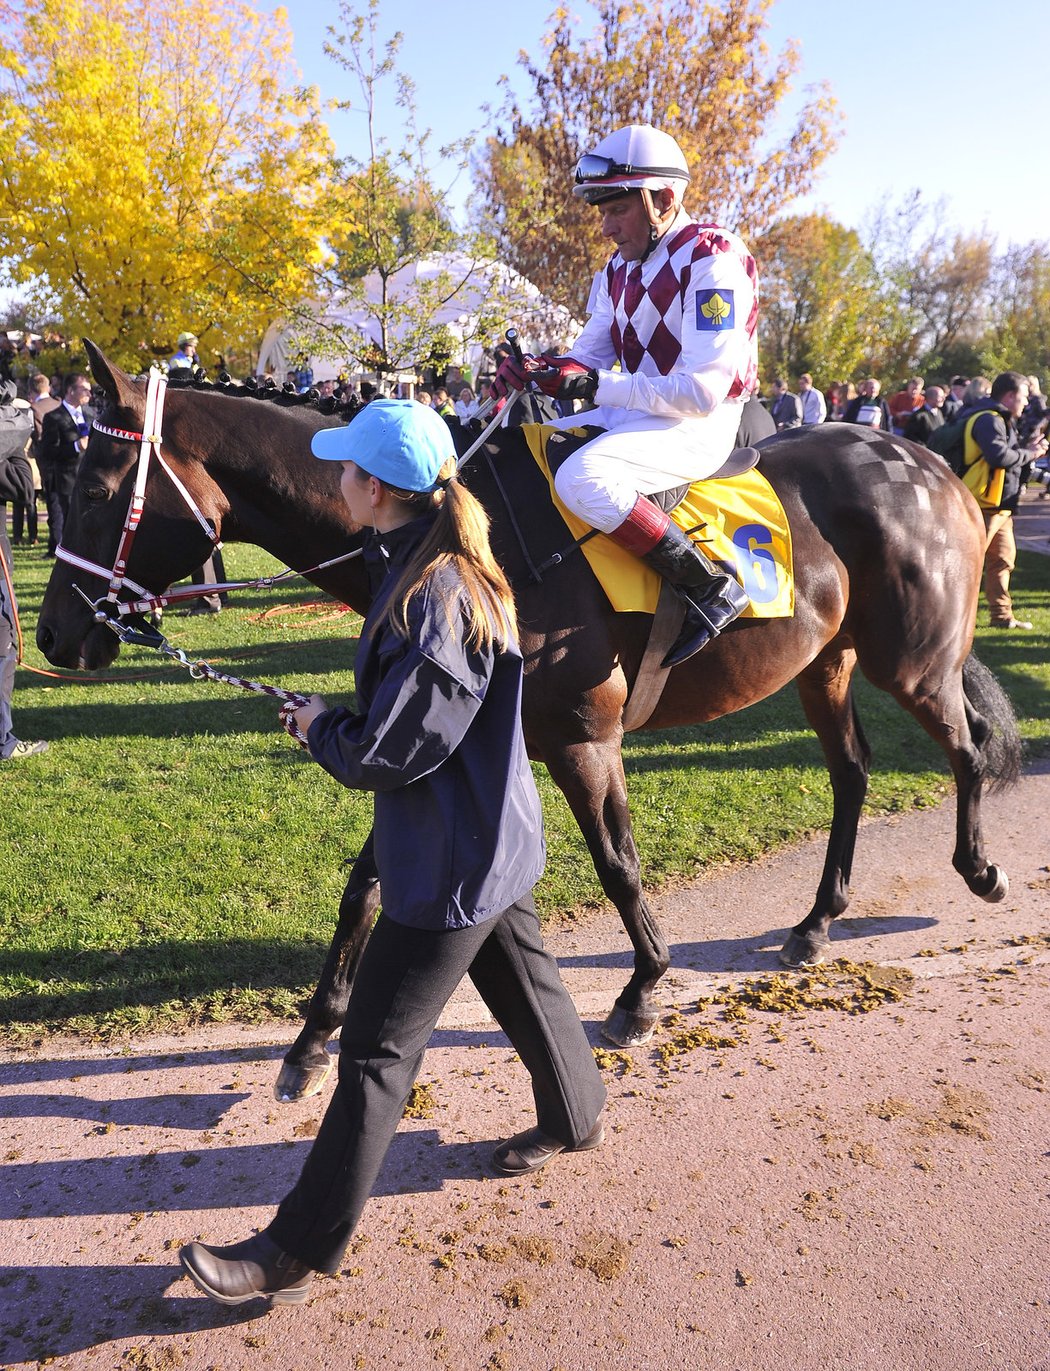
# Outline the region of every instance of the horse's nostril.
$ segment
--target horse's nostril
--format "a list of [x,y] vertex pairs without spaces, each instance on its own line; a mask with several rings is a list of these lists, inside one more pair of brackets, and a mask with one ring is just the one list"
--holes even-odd
[[36,638],[38,648],[46,655],[54,644],[54,634],[49,628],[42,624],[38,624]]

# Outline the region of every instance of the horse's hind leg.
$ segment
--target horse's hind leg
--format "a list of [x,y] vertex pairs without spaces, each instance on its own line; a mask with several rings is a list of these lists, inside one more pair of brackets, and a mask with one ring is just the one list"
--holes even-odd
[[274,1090],[276,1098],[283,1103],[295,1102],[319,1093],[331,1069],[331,1060],[326,1050],[328,1041],[343,1024],[355,973],[372,928],[380,896],[370,839],[354,864],[340,904],[337,927],[316,988],[309,1005],[302,1030],[285,1057]]
[[796,680],[806,717],[819,738],[827,763],[833,794],[833,815],[822,876],[809,915],[791,931],[780,953],[780,961],[789,968],[822,963],[830,943],[829,931],[831,920],[843,912],[849,902],[848,888],[859,821],[866,793],[871,756],[852,700],[851,680],[857,657],[852,649],[827,648]]
[[961,671],[951,668],[935,686],[927,677],[914,691],[894,690],[894,695],[946,753],[957,786],[956,841],[952,864],[974,894],[992,903],[1004,899],[1010,886],[1006,872],[987,860],[981,826],[981,799],[985,779],[1007,786],[1018,778],[1021,760],[1021,745],[1010,703],[990,672],[971,654]]
[[586,842],[604,892],[617,907],[634,949],[634,971],[603,1026],[604,1037],[621,1046],[638,1046],[650,1040],[660,1013],[652,992],[670,964],[668,948],[643,895],[640,878],[640,865],[632,831],[620,746],[618,742],[586,742],[551,750],[545,760],[551,775],[567,799]]

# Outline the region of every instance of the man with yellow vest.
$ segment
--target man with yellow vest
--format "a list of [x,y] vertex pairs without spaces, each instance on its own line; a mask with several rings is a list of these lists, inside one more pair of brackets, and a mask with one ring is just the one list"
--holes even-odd
[[969,416],[961,414],[957,418],[970,417],[964,461],[968,464],[976,457],[984,458],[992,472],[985,494],[974,491],[982,508],[987,532],[984,583],[992,627],[1031,630],[1032,623],[1015,619],[1010,592],[1010,578],[1016,562],[1016,546],[1013,528],[1013,512],[1016,508],[1032,462],[1047,452],[1047,441],[1044,436],[1028,447],[1019,446],[1016,424],[1029,399],[1028,379],[1016,371],[1008,371],[995,378],[989,398],[975,406]]

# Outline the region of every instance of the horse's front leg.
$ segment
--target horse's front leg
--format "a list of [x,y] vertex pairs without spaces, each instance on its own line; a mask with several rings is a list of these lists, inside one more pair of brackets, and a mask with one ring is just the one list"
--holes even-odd
[[603,1026],[603,1036],[620,1046],[637,1046],[649,1041],[661,1013],[652,991],[671,963],[667,946],[641,891],[639,859],[633,836],[619,740],[568,745],[547,757],[548,769],[569,803],[588,847],[603,890],[617,908],[632,943],[635,957],[634,971]]
[[340,904],[337,926],[318,984],[309,1004],[302,1030],[286,1055],[275,1086],[275,1097],[282,1103],[299,1101],[320,1092],[331,1069],[331,1059],[327,1051],[327,1043],[343,1023],[356,970],[373,925],[380,895],[370,835],[352,870]]

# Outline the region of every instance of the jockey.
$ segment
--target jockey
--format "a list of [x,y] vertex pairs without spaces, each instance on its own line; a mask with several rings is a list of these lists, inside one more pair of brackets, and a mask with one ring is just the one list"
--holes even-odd
[[554,479],[558,496],[572,512],[641,558],[669,582],[687,607],[683,630],[663,661],[676,666],[701,648],[745,609],[749,600],[736,580],[713,562],[647,496],[712,475],[732,450],[743,407],[757,381],[757,271],[746,245],[727,229],[695,222],[681,206],[690,170],[674,138],[648,125],[630,125],[611,134],[578,160],[573,191],[600,211],[602,235],[616,244],[617,252],[595,278],[588,306],[589,320],[568,356],[509,358],[499,368],[492,388],[500,395],[532,382],[545,393],[565,401],[594,401],[595,410],[553,422],[555,428],[597,424],[604,431],[564,460]]

